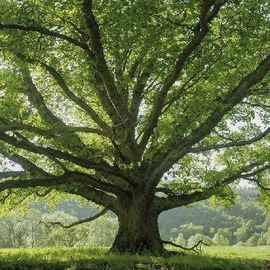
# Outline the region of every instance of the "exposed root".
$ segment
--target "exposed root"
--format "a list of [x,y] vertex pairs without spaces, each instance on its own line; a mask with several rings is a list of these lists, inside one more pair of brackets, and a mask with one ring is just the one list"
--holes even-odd
[[180,248],[187,251],[192,251],[196,253],[197,254],[201,253],[202,249],[201,251],[203,245],[208,245],[202,241],[204,240],[199,240],[194,246],[190,247],[185,247],[177,244],[170,241],[166,241],[162,240],[162,241],[163,244],[167,244],[175,247]]

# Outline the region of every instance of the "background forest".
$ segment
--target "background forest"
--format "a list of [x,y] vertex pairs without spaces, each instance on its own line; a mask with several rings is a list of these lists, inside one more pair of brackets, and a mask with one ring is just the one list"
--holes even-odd
[[[184,246],[192,246],[201,239],[209,245],[225,246],[229,245],[244,246],[257,246],[270,245],[270,217],[256,199],[257,194],[255,190],[251,188],[242,188],[238,190],[238,195],[235,204],[228,207],[220,206],[213,206],[211,201],[200,202],[188,207],[175,208],[162,214],[159,220],[159,225],[162,239],[167,240],[172,240],[177,243]],[[69,228],[64,228],[59,225],[52,225],[52,222],[60,222],[64,225],[68,225],[74,222],[88,217],[95,214],[95,210],[89,206],[81,205],[73,201],[67,201],[58,204],[56,208],[50,210],[43,204],[39,204],[32,207],[27,213],[14,210],[7,216],[0,218],[0,247],[4,248],[9,247],[35,247],[58,246],[70,247],[91,246],[110,246],[112,243],[118,228],[118,223],[117,219],[113,214],[109,214],[89,223],[86,223]]]

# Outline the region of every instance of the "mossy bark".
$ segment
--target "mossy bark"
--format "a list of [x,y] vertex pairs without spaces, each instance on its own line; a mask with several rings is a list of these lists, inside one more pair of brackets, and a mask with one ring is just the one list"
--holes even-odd
[[124,207],[118,214],[119,226],[119,230],[116,237],[112,247],[111,251],[115,252],[126,253],[147,253],[158,254],[165,253],[165,250],[162,244],[159,232],[158,225],[158,214],[150,207],[145,204],[144,199],[136,198],[128,207]]

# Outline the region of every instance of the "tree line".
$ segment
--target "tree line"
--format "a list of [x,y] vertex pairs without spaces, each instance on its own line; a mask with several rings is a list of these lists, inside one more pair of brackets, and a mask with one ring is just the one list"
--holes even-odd
[[[243,246],[259,246],[270,245],[270,216],[266,211],[258,202],[254,202],[257,195],[254,189],[245,189],[243,188],[238,190],[238,197],[235,204],[229,207],[220,206],[215,208],[209,201],[193,205],[193,207],[179,208],[167,212],[162,215],[159,220],[159,227],[161,232],[162,238],[170,240],[180,245],[189,247],[193,246],[200,240],[209,245],[226,246],[230,245]],[[37,247],[60,246],[66,247],[81,246],[103,246],[107,247],[111,245],[118,228],[118,224],[117,217],[111,213],[92,222],[86,223],[68,228],[62,228],[80,220],[91,213],[95,213],[94,209],[85,205],[82,206],[73,201],[65,201],[57,205],[56,211],[50,211],[43,205],[37,205],[25,214],[14,211],[8,216],[0,218],[0,247],[4,248],[9,247]]]

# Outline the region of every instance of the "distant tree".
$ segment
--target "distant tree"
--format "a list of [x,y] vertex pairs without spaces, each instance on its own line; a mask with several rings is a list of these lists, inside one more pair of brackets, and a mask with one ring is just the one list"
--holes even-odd
[[195,245],[200,241],[203,241],[204,244],[211,246],[213,244],[212,239],[208,237],[198,233],[194,235],[189,238],[187,244],[189,247],[193,247]]
[[267,231],[270,227],[270,215],[267,215],[264,222],[260,227],[261,229],[262,227],[262,229]]
[[226,236],[221,233],[223,232],[217,232],[212,239],[214,245],[221,246],[228,246],[230,244],[229,241]]
[[260,234],[256,233],[252,235],[249,239],[245,241],[244,245],[247,246],[257,246],[258,241],[260,237]]
[[244,242],[240,241],[238,242],[232,246],[239,247],[245,246]]
[[101,217],[101,218],[93,222],[89,225],[88,238],[88,245],[99,246],[104,246],[108,247],[108,246],[112,245],[113,242],[117,233],[118,227],[118,222],[116,218]]
[[254,222],[252,220],[248,220],[244,222],[243,222],[241,227],[240,227],[235,231],[233,235],[236,237],[237,241],[243,241],[243,242],[247,240],[250,236],[250,235],[254,229]]
[[0,173],[0,188],[2,201],[13,195],[17,200],[30,196],[48,196],[52,191],[79,196],[115,213],[119,221],[119,229],[111,250],[125,252],[165,252],[158,228],[158,216],[166,210],[187,205],[216,196],[218,201],[233,200],[234,194],[229,185],[241,179],[247,179],[266,192],[269,188],[269,113],[269,72],[270,68],[269,39],[269,0],[251,1],[208,0],[176,1],[139,0],[135,1],[65,0],[0,0],[0,152],[7,165]]
[[57,211],[53,213],[47,214],[43,214],[42,221],[49,229],[47,232],[46,240],[46,244],[50,246],[60,246],[71,247],[83,245],[79,242],[83,241],[84,245],[88,243],[84,240],[88,238],[90,232],[88,226],[82,225],[75,227],[74,225],[70,228],[63,228],[62,226],[68,225],[72,224],[77,221],[77,218],[66,213]]
[[13,213],[10,216],[1,218],[0,221],[0,226],[1,230],[0,237],[0,243],[1,247],[20,247],[27,246],[27,240],[28,228],[27,223],[23,218],[23,217],[19,215],[15,212],[11,212]]
[[187,242],[183,234],[184,233],[179,233],[178,237],[174,239],[172,239],[175,243],[182,246],[186,246],[187,244]]
[[192,223],[188,223],[188,224],[181,225],[179,229],[180,233],[181,231],[187,239],[196,234],[201,233],[202,233],[203,229],[203,226],[201,225],[196,225]]
[[265,242],[266,245],[270,245],[270,229],[268,229],[268,231],[264,233],[263,238],[264,236]]
[[209,235],[212,236],[216,233],[216,229],[213,227],[211,227],[209,231]]

